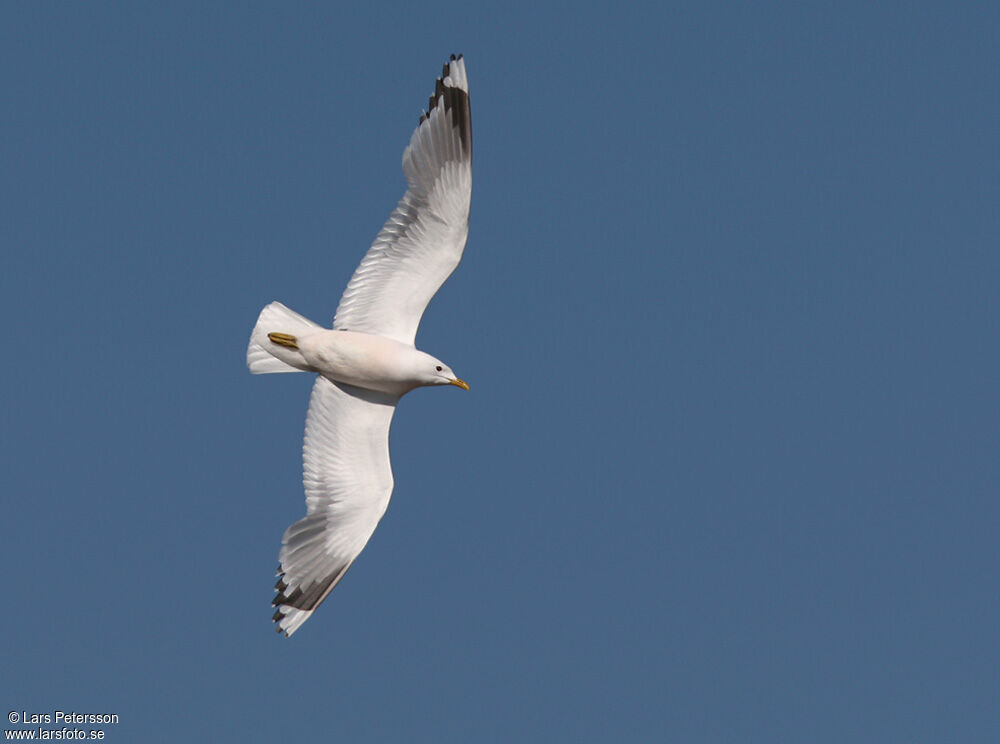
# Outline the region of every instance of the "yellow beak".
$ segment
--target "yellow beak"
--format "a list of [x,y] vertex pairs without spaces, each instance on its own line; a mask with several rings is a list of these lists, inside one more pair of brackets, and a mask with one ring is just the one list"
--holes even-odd
[[450,380],[448,384],[454,385],[468,391],[470,390],[470,386],[464,381],[460,379],[456,378],[457,379]]

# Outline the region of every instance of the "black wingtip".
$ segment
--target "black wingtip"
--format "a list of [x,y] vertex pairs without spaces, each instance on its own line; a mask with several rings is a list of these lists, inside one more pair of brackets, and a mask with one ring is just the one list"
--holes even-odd
[[421,113],[418,125],[425,122],[443,97],[445,111],[452,113],[454,125],[458,130],[461,141],[466,153],[471,154],[471,117],[468,93],[460,88],[452,85],[446,85],[443,80],[450,75],[450,63],[464,58],[462,54],[451,54],[449,62],[443,66],[442,77],[436,78],[434,94],[429,99],[427,111]]
[[303,595],[302,589],[297,587],[289,594],[285,595],[285,590],[289,587],[285,586],[277,587],[278,593],[272,601],[272,606],[289,605],[295,607]]

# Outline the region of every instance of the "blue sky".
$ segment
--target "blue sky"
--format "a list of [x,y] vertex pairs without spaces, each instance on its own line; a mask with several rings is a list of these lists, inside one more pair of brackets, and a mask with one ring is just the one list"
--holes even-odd
[[[359,741],[988,742],[1000,728],[998,563],[1000,420],[998,146],[997,8],[992,3],[684,4],[505,3],[491,5],[425,4],[6,4],[0,12],[0,301],[4,315],[2,555],[9,572],[4,613],[0,702],[10,710],[119,713],[108,741]],[[345,283],[404,188],[399,158],[447,54],[464,52],[470,77],[475,151],[471,234],[464,261],[426,312],[417,344],[449,363],[473,388],[420,390],[401,401],[390,438],[397,490],[368,548],[317,614],[289,641],[273,633],[269,606],[282,530],[304,513],[299,452],[310,383],[306,376],[251,377],[243,366],[246,340],[260,307],[274,299],[328,323]]]

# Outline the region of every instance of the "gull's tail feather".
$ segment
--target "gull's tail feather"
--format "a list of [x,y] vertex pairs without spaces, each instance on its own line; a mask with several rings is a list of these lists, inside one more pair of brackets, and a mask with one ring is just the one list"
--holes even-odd
[[263,308],[253,329],[247,351],[247,364],[251,373],[258,374],[312,371],[293,344],[289,346],[269,339],[269,334],[284,338],[291,338],[321,328],[318,324],[291,310],[279,302],[272,302]]

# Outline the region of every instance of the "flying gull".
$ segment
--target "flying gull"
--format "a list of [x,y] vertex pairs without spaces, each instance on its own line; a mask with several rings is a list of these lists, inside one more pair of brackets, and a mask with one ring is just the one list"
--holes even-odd
[[307,412],[303,449],[306,516],[285,530],[279,560],[275,620],[278,632],[290,636],[314,613],[362,551],[387,508],[394,485],[387,442],[391,420],[400,396],[420,386],[449,385],[470,389],[444,362],[415,348],[415,334],[429,301],[460,262],[467,239],[471,191],[471,117],[464,58],[451,55],[401,159],[408,188],[355,271],[339,304],[330,330],[273,301],[261,311],[247,349],[247,365],[253,374],[305,371],[317,374]]

